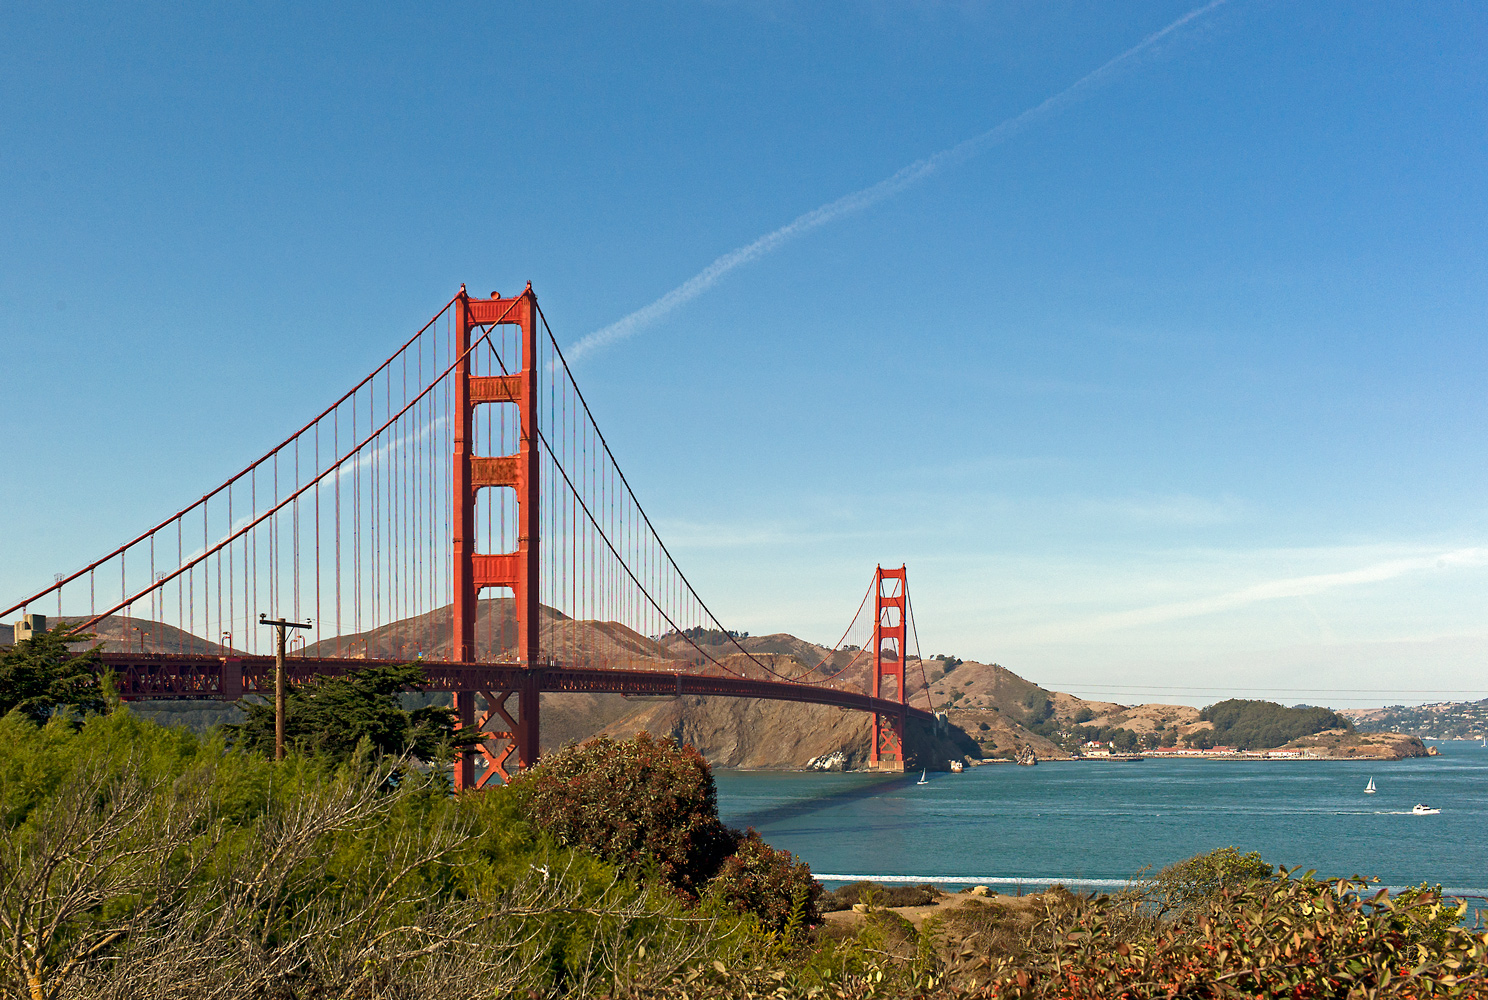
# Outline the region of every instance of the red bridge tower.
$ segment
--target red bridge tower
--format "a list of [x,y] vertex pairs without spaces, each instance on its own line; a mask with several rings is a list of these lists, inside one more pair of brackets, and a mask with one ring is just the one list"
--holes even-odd
[[[874,713],[869,769],[892,771],[904,771],[903,753],[906,717],[903,707],[906,700],[905,669],[906,635],[907,573],[905,565],[896,570],[885,569],[880,565],[876,570],[874,583],[875,607],[873,642],[872,697],[881,699],[883,680],[892,679],[897,687],[894,696],[901,705],[900,711],[891,715]],[[885,643],[893,647],[885,651]],[[886,651],[892,659],[885,659]]]
[[[495,774],[508,781],[507,761],[514,751],[522,768],[534,764],[539,753],[539,451],[537,421],[537,307],[531,284],[516,298],[472,299],[463,287],[454,304],[454,328],[458,361],[454,373],[453,478],[453,660],[469,665],[476,662],[475,626],[481,589],[509,588],[513,593],[517,635],[516,659],[527,668],[526,679],[516,691],[456,691],[453,701],[460,729],[474,726],[488,738],[478,748],[490,766],[477,783],[474,754],[461,755],[453,777],[457,790],[481,787]],[[506,553],[476,553],[476,491],[485,488],[513,488],[517,501],[517,549]],[[471,332],[474,327],[501,323],[518,325],[521,330],[521,368],[499,376],[471,375]],[[519,415],[519,450],[515,455],[473,456],[473,418],[476,406],[485,404],[515,405]],[[517,694],[518,718],[514,720],[505,707],[512,694]],[[485,714],[476,719],[476,694],[486,701]],[[490,728],[498,719],[506,728]]]

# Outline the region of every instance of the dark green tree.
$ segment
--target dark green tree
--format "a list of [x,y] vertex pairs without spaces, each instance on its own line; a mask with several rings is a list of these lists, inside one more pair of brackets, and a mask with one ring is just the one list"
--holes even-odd
[[0,716],[16,709],[38,724],[42,724],[63,708],[70,711],[79,719],[86,714],[105,712],[108,706],[105,689],[100,677],[100,658],[96,647],[76,654],[68,646],[97,638],[92,634],[78,633],[64,623],[19,642],[0,654]]
[[[398,695],[423,683],[423,670],[414,664],[361,668],[342,676],[318,678],[305,684],[291,686],[286,697],[286,745],[299,753],[339,760],[351,760],[361,740],[366,739],[374,751],[383,754],[410,753],[424,761],[440,760],[463,742],[456,735],[452,710],[436,705],[409,712],[400,707]],[[275,722],[273,705],[245,700],[238,703],[247,717],[242,724],[224,727],[237,744],[270,755],[274,750]]]
[[1268,749],[1281,746],[1294,739],[1330,729],[1353,730],[1353,725],[1348,720],[1325,708],[1307,707],[1288,708],[1274,702],[1240,699],[1229,699],[1208,707],[1201,712],[1200,718],[1213,723],[1215,743],[1245,749]]

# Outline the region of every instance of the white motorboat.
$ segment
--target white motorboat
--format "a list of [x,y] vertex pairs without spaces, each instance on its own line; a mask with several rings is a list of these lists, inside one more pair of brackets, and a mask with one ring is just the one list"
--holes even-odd
[[1364,791],[1365,794],[1375,794],[1377,790],[1371,775]]
[[915,783],[918,785],[924,785],[928,784],[927,775],[927,770],[923,770],[921,778]]
[[1423,803],[1419,803],[1412,808],[1412,815],[1435,815],[1440,813],[1441,809],[1431,807]]

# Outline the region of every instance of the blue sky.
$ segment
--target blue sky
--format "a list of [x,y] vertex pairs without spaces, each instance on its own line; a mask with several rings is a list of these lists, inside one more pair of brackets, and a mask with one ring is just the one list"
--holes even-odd
[[[752,260],[632,335],[584,352],[576,371],[632,480],[700,591],[733,627],[835,640],[877,564],[907,563],[924,650],[997,661],[1048,686],[1120,700],[1213,701],[1232,693],[1340,705],[1487,696],[1488,482],[1485,447],[1488,12],[1477,6],[1227,1],[1160,38],[1012,135]],[[0,413],[8,454],[0,485],[0,591],[19,594],[79,565],[202,494],[340,394],[465,283],[482,291],[534,284],[563,344],[572,345],[660,299],[730,251],[1032,109],[1196,9],[1196,3],[739,3],[341,8],[9,5],[0,12]]]

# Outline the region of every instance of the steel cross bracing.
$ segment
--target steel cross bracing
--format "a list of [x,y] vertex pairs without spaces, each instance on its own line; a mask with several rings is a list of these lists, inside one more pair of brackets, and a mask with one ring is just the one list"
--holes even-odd
[[539,751],[540,693],[574,691],[765,698],[829,705],[873,714],[870,755],[875,766],[902,769],[906,720],[934,716],[907,703],[913,615],[905,570],[879,570],[851,625],[818,664],[758,653],[722,625],[676,563],[617,462],[529,286],[516,296],[473,297],[463,288],[402,346],[330,407],[226,482],[118,548],[0,611],[0,621],[51,614],[95,637],[125,699],[235,699],[271,688],[272,662],[259,617],[313,622],[316,631],[289,650],[287,676],[297,684],[375,664],[420,662],[430,691],[450,692],[458,723],[486,735],[478,753],[456,763],[455,783],[467,789],[534,763]]

